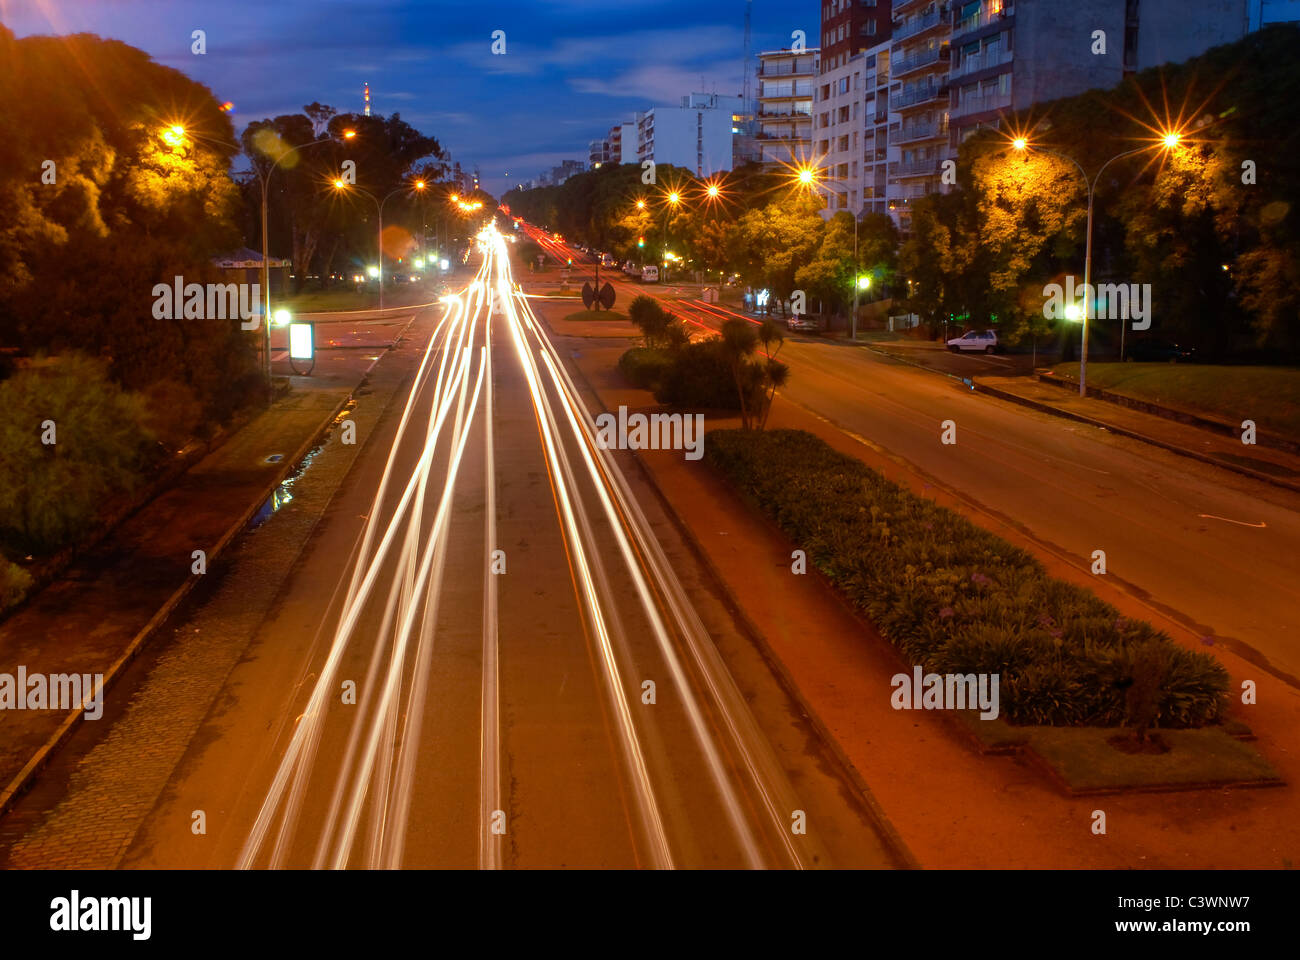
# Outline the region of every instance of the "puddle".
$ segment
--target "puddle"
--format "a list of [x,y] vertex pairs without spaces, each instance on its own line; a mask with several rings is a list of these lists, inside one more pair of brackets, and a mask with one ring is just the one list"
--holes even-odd
[[[295,484],[299,482],[328,443],[340,423],[351,415],[357,405],[353,398],[334,419],[322,440],[305,455],[279,484],[246,524],[245,531],[250,532],[257,529],[267,522],[272,516],[294,499]],[[267,458],[268,462],[278,462],[284,455],[277,454]]]

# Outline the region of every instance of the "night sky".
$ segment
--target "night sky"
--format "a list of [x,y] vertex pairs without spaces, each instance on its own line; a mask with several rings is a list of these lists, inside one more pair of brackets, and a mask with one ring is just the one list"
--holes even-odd
[[[613,123],[653,104],[675,105],[681,95],[697,90],[741,93],[744,0],[529,0],[525,2],[442,2],[423,0],[0,0],[0,20],[17,34],[90,32],[128,42],[207,85],[219,100],[234,102],[236,124],[298,110],[313,100],[360,113],[363,82],[372,84],[372,113],[397,113],[424,133],[435,136],[464,167],[480,166],[486,189],[495,194],[568,158],[587,160],[587,142],[604,134]],[[804,29],[812,46],[819,32],[817,0],[755,0],[753,11],[753,52],[788,46],[793,29]],[[207,55],[191,54],[191,31],[206,30]],[[492,31],[506,31],[506,55],[490,54]]]

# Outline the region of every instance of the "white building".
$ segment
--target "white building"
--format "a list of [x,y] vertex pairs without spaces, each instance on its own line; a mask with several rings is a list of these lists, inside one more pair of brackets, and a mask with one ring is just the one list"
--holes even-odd
[[861,52],[844,58],[842,65],[824,70],[818,77],[814,92],[813,128],[814,132],[812,161],[821,168],[827,203],[823,216],[828,217],[840,210],[860,215],[865,197],[863,180],[865,147],[873,117],[868,117],[866,100],[868,54]]
[[814,84],[818,70],[819,48],[796,52],[788,49],[759,53],[757,113],[758,129],[756,137],[760,162],[768,165],[806,163],[813,159],[813,136],[812,121]]
[[637,116],[637,162],[651,160],[658,164],[671,164],[688,169],[701,178],[731,168],[733,155],[733,135],[742,107],[742,98],[696,93],[683,97],[678,107],[654,107]]
[[611,127],[606,138],[608,146],[608,162],[615,165],[626,163],[635,163],[638,159],[638,149],[637,126],[639,115],[631,121],[620,122]]

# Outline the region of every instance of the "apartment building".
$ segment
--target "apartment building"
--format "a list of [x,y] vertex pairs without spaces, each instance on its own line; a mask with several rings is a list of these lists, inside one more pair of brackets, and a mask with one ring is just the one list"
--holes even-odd
[[608,162],[616,165],[626,163],[636,163],[638,155],[637,126],[638,114],[633,120],[617,123],[610,128],[606,139],[608,158]]
[[[1171,62],[1181,62],[1219,44],[1236,41],[1258,26],[1300,19],[1300,0],[1202,0],[1191,17],[1186,0],[957,0],[894,0],[889,62],[890,82],[887,207],[905,233],[909,227],[909,204],[918,197],[947,188],[941,182],[943,160],[955,158],[959,144],[981,127],[998,127],[1003,116],[1050,100],[1117,85],[1129,73]],[[1104,39],[1105,51],[1097,44],[1098,30]]]
[[892,24],[890,0],[823,0],[821,12],[821,65],[823,71],[842,68],[855,55],[888,39]]
[[815,48],[797,52],[787,49],[759,53],[757,112],[758,129],[755,135],[758,160],[766,165],[791,164],[810,161],[813,157],[812,136],[813,88],[818,74],[819,50]]
[[733,159],[733,131],[742,112],[742,97],[715,94],[693,93],[683,97],[678,107],[654,107],[639,115],[637,122],[638,162],[651,160],[658,164],[671,164],[688,169],[699,178],[732,168]]
[[904,231],[908,225],[908,202],[941,189],[942,160],[949,158],[950,97],[948,81],[952,24],[948,5],[931,0],[895,0],[890,52],[890,115],[887,142],[888,174],[887,190],[888,208]]

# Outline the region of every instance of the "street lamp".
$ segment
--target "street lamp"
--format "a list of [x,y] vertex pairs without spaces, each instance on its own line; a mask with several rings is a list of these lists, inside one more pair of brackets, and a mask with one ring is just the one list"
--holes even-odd
[[[1112,157],[1104,163],[1091,180],[1077,160],[1067,155],[1035,146],[1033,150],[1065,160],[1073,164],[1082,176],[1088,192],[1086,225],[1084,290],[1087,300],[1079,313],[1082,325],[1079,385],[1079,397],[1086,397],[1086,366],[1087,362],[1090,314],[1096,311],[1096,298],[1091,287],[1092,237],[1095,190],[1105,169],[1114,161],[1151,149],[1146,146],[1123,152]],[[1181,133],[1171,130],[1160,137],[1160,142],[1164,149],[1171,150],[1177,146],[1181,139]],[[1031,146],[1024,137],[1012,140],[1012,146],[1019,151],[1027,150]],[[1121,323],[1121,358],[1123,354],[1124,319]],[[1068,308],[1066,314],[1068,319],[1071,312]]]
[[[400,187],[391,192],[381,200],[369,192],[341,179],[335,179],[332,184],[336,190],[341,191],[352,189],[376,203],[378,218],[378,268],[372,267],[369,271],[372,277],[377,277],[379,284],[379,309],[383,310],[384,287],[383,274],[383,226],[382,211],[384,206],[391,197],[407,191],[408,187]],[[425,183],[422,179],[412,182],[410,189],[420,191],[425,188]]]
[[668,233],[668,225],[670,213],[681,203],[681,195],[675,190],[668,192],[665,198],[667,202],[665,209],[664,220],[664,250],[665,258],[663,263],[664,269],[664,274],[663,281],[667,283],[668,275],[668,262],[666,258],[668,251],[669,240]]
[[[833,185],[831,181],[819,180],[817,169],[809,166],[800,166],[796,172],[797,185],[816,189],[823,185],[829,188]],[[853,284],[853,301],[850,330],[851,341],[856,343],[856,327],[859,302],[859,290],[869,289],[870,277],[861,277]],[[859,220],[858,211],[852,211],[854,223],[854,259],[855,273],[859,266],[859,241],[858,236]],[[843,191],[847,196],[847,187]],[[867,281],[865,285],[861,281],[865,279]]]
[[[274,399],[274,393],[271,369],[270,328],[271,309],[269,275],[268,208],[269,178],[278,166],[290,156],[306,148],[328,142],[335,142],[333,137],[327,136],[288,149],[275,158],[264,172],[255,162],[251,164],[253,171],[259,178],[261,193],[261,207],[263,314],[263,371],[267,389],[268,404]],[[228,146],[243,150],[243,145],[233,142],[199,136],[189,132],[182,124],[174,124],[164,129],[161,134],[162,139],[172,147],[177,147],[188,137],[206,142]],[[348,130],[343,135],[345,139],[355,138],[355,131]]]

